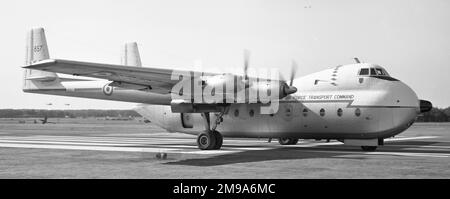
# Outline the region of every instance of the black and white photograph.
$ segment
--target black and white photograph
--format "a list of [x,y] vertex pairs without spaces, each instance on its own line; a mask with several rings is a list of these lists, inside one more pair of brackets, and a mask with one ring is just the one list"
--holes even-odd
[[16,0],[2,2],[0,8],[1,71],[0,130],[0,179],[116,179],[231,180],[213,187],[187,183],[166,187],[172,194],[186,194],[200,198],[211,198],[211,194],[262,194],[263,198],[280,190],[280,185],[269,183],[232,184],[234,179],[450,179],[450,1],[444,0],[344,0],[340,1],[324,0],[105,0]]

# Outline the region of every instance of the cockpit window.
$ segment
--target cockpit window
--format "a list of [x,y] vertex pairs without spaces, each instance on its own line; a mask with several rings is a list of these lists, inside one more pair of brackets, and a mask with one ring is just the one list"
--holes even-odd
[[361,68],[359,72],[359,75],[362,76],[389,76],[389,74],[382,68],[375,67],[373,68]]
[[386,75],[382,69],[380,68],[376,68],[376,72],[378,76],[379,75],[385,76]]
[[359,75],[369,75],[369,69],[367,68],[362,68],[360,71]]
[[371,75],[377,75],[377,74],[374,68],[370,68],[370,71]]
[[360,68],[358,73],[360,77],[358,78],[359,82],[359,83],[363,83],[365,78],[366,77],[370,77],[383,80],[392,81],[400,81],[390,76],[388,72],[383,68],[380,66],[378,66],[374,65],[376,66],[365,68]]

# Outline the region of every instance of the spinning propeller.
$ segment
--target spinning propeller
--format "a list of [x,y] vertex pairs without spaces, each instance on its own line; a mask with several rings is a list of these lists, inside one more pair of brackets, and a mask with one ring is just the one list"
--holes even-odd
[[[293,85],[293,83],[298,67],[297,63],[294,61],[292,61],[290,77],[289,85],[287,84],[285,79],[281,76],[280,81],[280,90],[282,91],[280,99],[286,96],[294,93],[297,92],[297,88]],[[249,88],[250,84],[248,74],[250,51],[246,49],[244,51],[244,80],[245,88]]]

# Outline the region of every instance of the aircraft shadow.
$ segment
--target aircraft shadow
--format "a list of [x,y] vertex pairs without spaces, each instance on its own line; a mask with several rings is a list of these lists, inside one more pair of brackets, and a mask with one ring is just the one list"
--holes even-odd
[[[374,155],[368,154],[357,147],[351,147],[339,145],[340,146],[329,146],[307,147],[289,147],[283,148],[283,147],[265,150],[249,150],[235,153],[212,156],[204,158],[196,158],[167,162],[162,164],[173,165],[198,166],[203,167],[225,165],[241,163],[258,162],[278,160],[298,160],[303,159],[326,158],[353,159],[366,159]],[[436,144],[440,142],[426,141],[413,141],[409,142],[388,143],[385,147],[380,147],[379,152],[393,152],[416,153],[449,153],[450,151],[440,151],[411,149],[407,150],[406,148],[411,148],[411,145],[423,146]]]

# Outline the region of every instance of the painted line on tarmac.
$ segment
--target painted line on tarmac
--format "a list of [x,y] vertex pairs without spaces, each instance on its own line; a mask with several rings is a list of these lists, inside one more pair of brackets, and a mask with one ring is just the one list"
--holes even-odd
[[385,145],[388,147],[402,147],[410,149],[425,150],[423,149],[430,150],[450,150],[450,146],[434,145],[427,146],[415,145],[410,145],[396,144],[392,144],[390,145]]
[[437,145],[434,145],[430,146],[418,146],[416,147],[425,148],[429,148],[444,149],[450,149],[450,146],[443,146]]
[[168,140],[184,140],[185,138],[176,138],[171,137],[159,138],[135,138],[129,137],[131,138],[119,137],[103,137],[83,136],[1,136],[0,139],[76,139],[80,140],[107,141],[112,140],[112,141],[116,140],[139,141],[145,141],[158,139],[161,140],[161,139]]
[[430,139],[437,138],[440,136],[418,136],[414,137],[407,137],[397,138],[397,137],[385,139],[385,143],[386,141],[390,142],[399,141],[410,140],[425,139]]
[[6,143],[0,143],[0,147],[17,148],[24,148],[47,149],[53,149],[76,150],[80,150],[103,151],[126,152],[134,152],[155,153],[164,152],[168,153],[187,154],[220,154],[235,153],[240,151],[221,150],[199,151],[201,150],[190,151],[186,151],[177,149],[161,148],[154,148],[132,147],[122,147],[100,146],[88,146],[66,145],[54,145],[32,144],[28,144]]
[[109,143],[97,143],[75,142],[57,141],[38,141],[20,140],[0,140],[0,143],[24,143],[43,144],[59,144],[78,145],[88,145],[107,146],[132,146],[136,144],[132,144],[114,143],[115,144]]
[[[181,143],[190,143],[189,141],[183,140],[178,140],[174,139],[170,140],[161,140],[155,139],[157,140],[138,141],[120,140],[121,139],[113,140],[91,140],[87,139],[59,138],[50,138],[46,139],[42,138],[23,138],[25,139],[14,138],[4,139],[0,138],[0,142],[5,141],[30,141],[41,142],[50,141],[71,142],[75,142],[96,143],[107,143],[114,144],[112,143],[125,144],[141,144],[139,145],[148,144],[160,144],[165,143],[169,144],[174,143],[172,144]],[[194,143],[194,140],[190,141]]]
[[386,155],[401,156],[418,157],[431,157],[446,158],[450,157],[450,154],[434,153],[420,153],[402,152],[368,152],[364,154],[375,155]]

